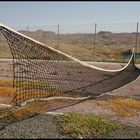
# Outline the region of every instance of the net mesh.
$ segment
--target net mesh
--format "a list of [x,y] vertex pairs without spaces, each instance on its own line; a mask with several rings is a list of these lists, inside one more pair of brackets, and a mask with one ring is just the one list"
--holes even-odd
[[127,68],[121,71],[111,72],[98,70],[81,64],[70,57],[66,55],[60,53],[44,45],[38,43],[25,36],[23,36],[6,28],[1,26],[0,30],[6,38],[10,48],[13,58],[13,85],[16,90],[14,94],[14,98],[12,101],[15,105],[19,104],[24,101],[29,100],[33,98],[46,98],[52,96],[59,96],[82,97],[88,97],[86,96],[96,97],[105,93],[121,87],[137,78],[139,74],[139,69],[135,67],[134,62],[134,56]]

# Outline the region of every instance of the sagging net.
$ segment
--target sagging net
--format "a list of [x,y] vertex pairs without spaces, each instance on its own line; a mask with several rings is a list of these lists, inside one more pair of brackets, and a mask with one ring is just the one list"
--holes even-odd
[[27,37],[12,31],[8,28],[0,26],[0,30],[2,34],[6,37],[8,43],[13,57],[13,85],[15,89],[14,98],[12,101],[15,105],[22,103],[24,101],[29,100],[35,98],[47,98],[53,96],[57,96],[80,97],[88,97],[86,96],[96,97],[105,93],[121,87],[137,78],[140,73],[139,69],[135,67],[134,60],[134,55],[128,66],[123,70],[114,72],[104,71],[99,70],[88,66],[83,65],[74,59],[63,54],[54,49],[52,49],[46,45],[41,44]]

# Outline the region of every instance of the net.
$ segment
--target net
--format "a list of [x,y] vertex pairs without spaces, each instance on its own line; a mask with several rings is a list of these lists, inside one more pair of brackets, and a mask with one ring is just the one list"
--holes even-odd
[[17,32],[4,25],[1,25],[0,28],[1,33],[5,36],[9,45],[12,54],[13,60],[13,86],[16,90],[14,94],[14,97],[12,101],[14,105],[18,105],[25,101],[30,100],[36,98],[48,98],[52,96],[58,96],[75,97],[73,98],[80,97],[89,97],[95,98],[105,93],[116,89],[125,85],[129,83],[138,77],[140,73],[139,68],[135,67],[134,60],[134,52],[133,52],[129,62],[124,68],[117,70],[105,70],[86,63],[78,60],[64,53],[50,47]]

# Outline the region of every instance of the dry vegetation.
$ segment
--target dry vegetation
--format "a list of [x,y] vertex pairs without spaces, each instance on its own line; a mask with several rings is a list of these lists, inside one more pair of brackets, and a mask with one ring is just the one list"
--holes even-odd
[[10,80],[0,80],[0,95],[1,103],[4,103],[9,104],[12,100],[14,96],[14,94],[16,91],[15,87],[14,89],[13,87],[13,83],[12,82],[14,81]]
[[105,101],[96,101],[96,105],[101,106],[101,107],[110,109],[119,117],[131,117],[139,115],[140,109],[140,100],[137,100],[131,97],[132,98],[128,97],[111,97],[109,98]]
[[[116,97],[114,98],[110,98],[106,101],[96,101],[96,104],[100,106],[108,107],[110,108],[111,106],[112,111],[114,111],[118,116],[123,117],[130,117],[136,115],[138,115],[138,111],[140,111],[140,101],[132,98],[126,98]],[[12,80],[0,80],[0,98],[4,100],[2,101],[7,103],[11,101],[14,96],[14,94],[16,91],[16,89],[12,87],[13,85]],[[39,106],[42,105],[42,106],[47,105],[50,107],[56,107],[61,105],[61,106],[72,103],[72,101],[68,100],[54,100],[56,101],[51,100],[49,101],[38,101],[34,102],[34,106],[35,104]],[[28,92],[28,99],[42,97],[40,96],[44,97],[55,96],[55,95],[60,96],[67,96],[64,94],[57,94],[53,93],[49,94],[48,92],[41,90],[43,91],[38,91],[30,90],[32,91]],[[24,97],[27,95],[27,92],[26,92],[22,94],[23,100],[28,100]],[[28,83],[23,82],[25,83],[21,83],[25,85]],[[20,82],[19,84],[21,84]]]
[[140,100],[132,99],[133,98],[128,98],[124,99],[126,98],[122,98],[118,97],[120,98],[108,99],[108,101],[113,111],[120,117],[131,117],[139,114],[137,113],[140,112]]
[[[45,90],[36,90],[32,89],[28,90],[28,88],[36,86],[44,86],[42,85],[47,83],[36,82],[38,83],[34,82],[25,82],[19,81],[16,83],[20,88],[20,86],[22,87],[23,86],[24,88],[27,87],[27,89],[22,91],[22,93],[21,95],[21,91],[16,91],[16,86],[14,89],[13,86],[13,81],[11,80],[0,80],[0,93],[1,103],[6,103],[10,104],[13,99],[16,92],[17,98],[21,98],[21,99],[17,101],[17,103],[21,101],[23,102],[30,99],[35,98],[46,98],[52,96],[50,97],[55,96],[68,96],[69,98],[69,95],[64,93],[62,94],[53,92],[53,88],[52,91],[51,93],[50,93]],[[53,104],[50,102],[54,102],[52,101],[45,102],[41,101],[39,102],[35,102],[37,106],[37,104]],[[63,102],[64,103],[69,102],[67,101],[63,101],[61,103],[61,101],[60,99],[61,104]],[[78,95],[74,97],[79,97]],[[54,103],[56,104],[59,102]],[[57,108],[57,105],[56,106]]]

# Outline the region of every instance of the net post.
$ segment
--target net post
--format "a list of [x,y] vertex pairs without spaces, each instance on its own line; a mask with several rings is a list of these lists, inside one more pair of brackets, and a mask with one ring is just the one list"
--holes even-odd
[[137,57],[137,53],[138,41],[138,33],[139,23],[137,21],[136,28],[136,36],[135,49],[135,64],[136,62]]
[[27,30],[26,33],[28,37],[29,26],[27,26]]
[[94,55],[93,53],[94,60],[95,62],[95,51],[96,47],[95,49],[96,45],[96,34],[97,24],[95,22],[94,26],[95,30],[94,31],[94,51],[93,49],[94,53],[93,51]]
[[56,49],[59,49],[59,23],[57,26],[57,45]]
[[1,36],[1,31],[0,34],[0,48],[1,46],[1,39],[2,41]]

